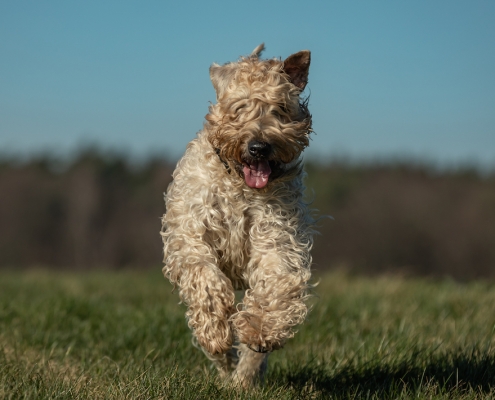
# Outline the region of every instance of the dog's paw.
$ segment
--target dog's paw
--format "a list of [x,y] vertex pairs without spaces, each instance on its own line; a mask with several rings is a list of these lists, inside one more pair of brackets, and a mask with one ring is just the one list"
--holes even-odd
[[232,348],[233,340],[233,334],[227,321],[215,324],[209,323],[211,324],[201,327],[204,329],[195,329],[194,334],[198,343],[205,351],[212,355],[225,354]]
[[224,354],[228,352],[232,347],[232,340],[220,340],[201,337],[197,337],[198,344],[210,354],[213,355]]
[[263,325],[262,319],[258,316],[245,312],[241,312],[236,314],[232,320],[232,324],[235,330],[235,333],[239,342],[245,344],[253,351],[260,353],[264,353],[279,349],[283,347],[283,341],[277,339],[272,329],[267,329],[268,327]]
[[262,339],[258,341],[253,343],[254,342],[248,342],[240,340],[240,342],[245,344],[249,347],[248,348],[255,352],[260,353],[266,353],[271,352],[275,350],[281,349],[283,347],[283,343],[277,342],[278,341],[274,341],[264,340]]
[[267,353],[268,351],[269,350],[260,345],[256,344],[247,344],[248,348],[255,352],[260,353]]

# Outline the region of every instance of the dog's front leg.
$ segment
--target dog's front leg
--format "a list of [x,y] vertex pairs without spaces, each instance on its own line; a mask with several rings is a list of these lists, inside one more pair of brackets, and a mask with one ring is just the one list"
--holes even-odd
[[303,322],[307,314],[306,295],[310,273],[309,268],[305,268],[300,260],[301,256],[296,252],[291,253],[272,251],[257,255],[253,260],[258,263],[253,269],[249,278],[250,289],[247,290],[243,301],[243,309],[233,316],[232,322],[239,340],[253,350],[259,352],[271,351],[283,347],[286,340],[294,335],[293,327]]
[[234,311],[235,294],[231,282],[217,266],[211,249],[203,242],[196,242],[189,236],[185,242],[184,237],[176,232],[170,236],[165,232],[165,265],[163,269],[164,274],[173,283],[178,285],[181,299],[188,307],[186,314],[189,325],[202,348],[209,354],[214,355],[226,353],[232,346],[233,337],[229,322],[229,318]]

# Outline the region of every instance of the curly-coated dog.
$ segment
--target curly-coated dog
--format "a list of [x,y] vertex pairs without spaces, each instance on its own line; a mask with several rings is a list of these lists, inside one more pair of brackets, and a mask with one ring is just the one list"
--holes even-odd
[[[210,106],[203,129],[187,147],[186,153],[178,163],[166,195],[166,213],[163,217],[164,275],[178,288],[181,299],[187,306],[187,320],[197,342],[216,366],[221,376],[249,387],[261,378],[266,368],[267,353],[280,348],[294,335],[294,327],[303,322],[309,309],[305,303],[308,295],[314,220],[307,204],[303,199],[303,173],[300,156],[309,143],[312,121],[305,99],[301,99],[300,94],[306,86],[310,63],[310,52],[305,50],[294,54],[283,61],[276,59],[259,59],[264,47],[262,43],[251,55],[221,66],[214,63],[210,69],[210,76],[217,95],[217,103]],[[235,290],[244,290],[242,303],[236,304]]]

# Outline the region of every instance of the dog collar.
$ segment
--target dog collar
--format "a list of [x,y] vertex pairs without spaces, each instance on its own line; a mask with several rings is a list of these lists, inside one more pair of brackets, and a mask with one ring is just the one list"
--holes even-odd
[[226,161],[221,158],[220,154],[220,150],[219,148],[215,148],[215,152],[217,155],[220,161],[222,162],[226,169],[229,174],[231,173],[231,169],[229,165]]

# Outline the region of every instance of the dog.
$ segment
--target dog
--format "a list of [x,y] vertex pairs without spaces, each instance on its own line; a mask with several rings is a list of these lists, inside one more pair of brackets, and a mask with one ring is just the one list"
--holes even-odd
[[[313,213],[304,199],[303,172],[300,155],[308,145],[312,131],[312,118],[308,108],[308,99],[300,96],[306,86],[310,63],[310,51],[303,50],[284,59],[260,59],[265,44],[261,44],[248,56],[224,65],[213,64],[210,68],[210,77],[216,93],[217,104],[211,104],[203,128],[188,145],[185,154],[178,163],[165,196],[166,212],[162,219],[161,234],[164,246],[164,274],[174,286],[178,286],[181,301],[187,305],[186,317],[194,339],[218,370],[221,377],[230,379],[246,388],[261,382],[266,369],[268,353],[283,347],[287,340],[294,336],[296,326],[304,321],[308,311],[307,300],[311,286],[310,281],[311,251],[315,221]],[[235,290],[245,291],[242,303],[236,304]]]

